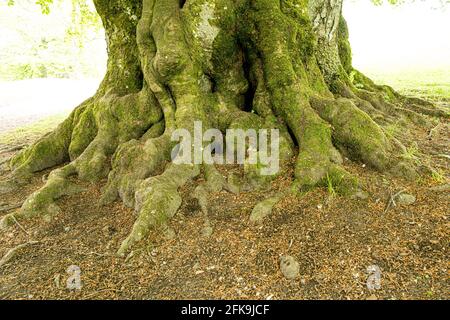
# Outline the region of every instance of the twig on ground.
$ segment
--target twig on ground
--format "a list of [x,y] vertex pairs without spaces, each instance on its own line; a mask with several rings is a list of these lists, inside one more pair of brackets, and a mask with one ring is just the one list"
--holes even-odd
[[44,174],[41,178],[42,182],[45,183],[46,183],[48,179],[49,173]]
[[18,252],[20,250],[25,247],[29,245],[37,244],[39,242],[37,241],[31,241],[17,246],[11,249],[4,255],[0,261],[0,268],[2,267],[12,259],[14,258],[14,257]]
[[293,244],[294,239],[292,238],[290,241],[288,248],[288,252],[290,250]]
[[6,163],[11,160],[11,157],[8,157],[0,161],[0,166]]
[[440,121],[435,127],[430,130],[428,135],[427,137],[430,141],[433,137],[434,131],[435,131],[440,127],[441,123]]
[[393,195],[391,193],[391,195],[383,213],[387,213],[389,209],[390,209],[392,205],[395,206],[396,206],[395,200],[398,196],[406,191],[407,190],[402,190]]
[[23,203],[17,203],[15,204],[3,206],[0,207],[0,213],[5,212],[6,212],[22,207]]
[[448,160],[450,160],[450,155],[446,154],[440,154],[436,155],[437,157],[444,158]]
[[24,231],[28,236],[29,234],[26,230],[17,220],[14,216],[13,214],[12,216],[11,216],[14,221],[22,231]]

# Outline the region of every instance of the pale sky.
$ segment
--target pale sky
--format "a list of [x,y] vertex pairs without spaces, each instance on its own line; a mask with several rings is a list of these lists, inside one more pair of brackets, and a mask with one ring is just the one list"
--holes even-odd
[[410,4],[399,6],[384,5],[375,7],[369,0],[345,0],[344,9],[344,15],[348,23],[350,32],[350,39],[353,51],[354,65],[358,68],[369,70],[388,69],[392,71],[430,69],[440,69],[444,68],[450,70],[450,4],[445,8],[433,9],[432,7],[438,7],[437,0],[416,1]]

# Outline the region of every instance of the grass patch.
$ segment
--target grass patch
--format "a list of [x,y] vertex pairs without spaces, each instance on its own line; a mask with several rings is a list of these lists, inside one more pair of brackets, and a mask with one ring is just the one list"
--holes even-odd
[[392,87],[396,90],[405,95],[418,97],[437,102],[450,102],[450,67],[446,68],[425,70],[384,71],[386,70],[368,70],[364,72],[374,80],[377,84],[386,84]]
[[432,170],[432,180],[437,183],[445,183],[447,179],[446,180],[446,175],[444,170],[440,168],[438,168]]
[[49,132],[55,129],[68,115],[68,113],[63,113],[51,116],[47,118],[38,121],[32,124],[9,131],[5,133],[0,133],[0,145],[10,145],[31,144],[39,138]]
[[331,177],[327,174],[327,190],[330,197],[332,198],[336,197],[337,193],[336,191]]

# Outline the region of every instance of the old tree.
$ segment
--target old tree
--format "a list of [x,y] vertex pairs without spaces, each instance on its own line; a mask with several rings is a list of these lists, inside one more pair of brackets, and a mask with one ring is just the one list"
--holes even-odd
[[10,162],[11,174],[1,183],[0,192],[10,192],[27,183],[34,173],[56,166],[42,187],[28,198],[19,211],[3,217],[0,227],[6,228],[17,220],[38,216],[51,216],[59,213],[56,199],[81,191],[72,178],[95,182],[107,179],[100,202],[104,204],[120,199],[125,205],[136,209],[137,218],[133,228],[117,252],[123,255],[154,228],[162,228],[168,219],[174,215],[183,201],[178,189],[201,174],[204,178],[193,193],[204,213],[208,208],[208,194],[225,189],[232,192],[265,187],[272,177],[260,176],[256,165],[244,165],[244,174],[238,179],[224,177],[214,165],[173,164],[170,160],[174,144],[170,136],[177,127],[193,131],[194,121],[202,121],[204,127],[217,128],[224,132],[227,128],[260,129],[278,128],[281,132],[280,147],[281,162],[283,166],[295,165],[292,187],[258,204],[251,215],[253,219],[264,216],[286,193],[298,193],[331,181],[340,193],[350,195],[361,193],[357,179],[342,167],[343,156],[362,162],[379,171],[414,178],[418,172],[413,163],[402,157],[405,147],[382,127],[403,118],[405,124],[426,124],[428,116],[447,116],[432,105],[421,100],[403,97],[389,87],[377,85],[353,67],[346,23],[342,16],[342,0],[93,0],[105,28],[109,56],[106,74],[96,94],[76,108],[59,127],[14,157]]

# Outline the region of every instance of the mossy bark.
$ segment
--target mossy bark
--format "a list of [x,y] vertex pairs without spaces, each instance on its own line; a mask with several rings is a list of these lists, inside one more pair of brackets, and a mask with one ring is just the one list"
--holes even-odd
[[[386,135],[379,124],[393,117],[417,112],[418,108],[433,109],[428,105],[407,111],[406,100],[390,88],[376,85],[352,68],[347,26],[341,14],[343,0],[142,0],[94,0],[105,27],[109,54],[107,73],[96,94],[80,106],[55,130],[15,157],[11,162],[12,174],[2,188],[7,191],[27,182],[32,173],[65,164],[50,175],[45,185],[28,199],[21,210],[13,216],[18,219],[38,215],[53,215],[59,211],[55,202],[59,197],[78,191],[67,179],[71,176],[95,182],[108,177],[101,203],[107,203],[120,198],[125,205],[135,208],[139,216],[130,236],[122,243],[119,253],[124,254],[133,245],[145,237],[152,228],[164,226],[166,220],[175,214],[182,202],[178,189],[194,177],[204,173],[207,183],[198,187],[195,193],[205,213],[207,209],[206,194],[223,188],[237,193],[241,188],[220,176],[213,166],[179,165],[169,162],[173,144],[170,139],[173,131],[180,128],[193,132],[194,121],[202,121],[204,128],[281,129],[281,162],[287,165],[292,157],[296,157],[295,180],[291,190],[298,191],[325,184],[331,180],[342,193],[352,193],[358,189],[357,180],[342,168],[342,154],[365,163],[380,171],[391,170],[398,162],[401,143]],[[259,219],[267,214],[285,192],[264,202],[253,216]],[[246,171],[253,187],[267,179],[257,179],[250,165]],[[7,215],[0,224],[5,228],[13,219]],[[407,164],[402,164],[403,168],[412,168]],[[296,145],[299,151],[294,155]]]

